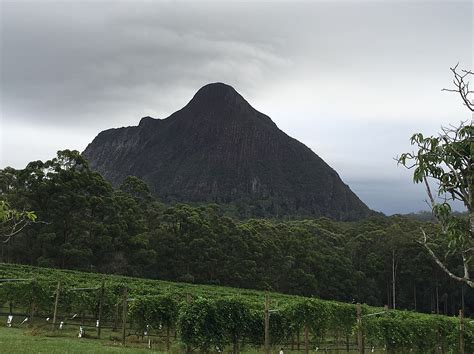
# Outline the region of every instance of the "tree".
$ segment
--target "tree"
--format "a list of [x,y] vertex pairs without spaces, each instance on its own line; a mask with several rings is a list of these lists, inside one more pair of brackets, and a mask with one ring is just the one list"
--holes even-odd
[[30,162],[24,169],[18,170],[8,167],[0,171],[0,199],[8,200],[10,207],[19,210],[34,210],[40,221],[32,221],[24,220],[24,223],[31,223],[31,227],[24,228],[19,232],[6,245],[6,260],[37,265],[102,270],[109,272],[135,274],[132,269],[142,266],[138,259],[150,259],[149,254],[143,254],[142,250],[147,241],[145,222],[143,214],[134,198],[123,191],[113,189],[112,185],[98,173],[90,169],[87,162],[78,151],[65,150],[57,152],[57,156],[44,162],[40,161]]
[[[398,163],[413,170],[413,179],[415,183],[424,183],[432,212],[440,227],[440,234],[434,236],[422,228],[422,237],[420,241],[434,260],[450,278],[463,282],[474,288],[474,279],[471,275],[471,271],[474,254],[474,123],[471,119],[471,123],[462,122],[457,126],[441,127],[441,133],[436,137],[425,137],[420,133],[414,134],[411,138],[411,144],[415,146],[417,151],[400,155],[397,159]],[[474,101],[471,101],[470,96],[474,91],[470,91],[468,78],[474,73],[468,70],[459,70],[457,65],[452,68],[454,88],[442,90],[459,93],[463,103],[470,111],[474,113]],[[434,247],[444,240],[447,241],[447,252],[445,256],[453,255],[459,257],[462,264],[462,275],[458,275],[436,251]],[[449,201],[460,201],[467,210],[468,218],[453,214]],[[431,182],[435,182],[437,186],[437,193],[433,194]]]
[[11,239],[13,237],[18,234],[26,227],[35,221],[37,217],[33,211],[19,211],[15,209],[11,208],[8,202],[0,199],[0,241],[4,243],[8,243]]
[[133,197],[137,202],[142,205],[151,202],[152,198],[150,191],[147,184],[143,181],[137,177],[133,176],[128,176],[123,182],[120,186],[119,189]]

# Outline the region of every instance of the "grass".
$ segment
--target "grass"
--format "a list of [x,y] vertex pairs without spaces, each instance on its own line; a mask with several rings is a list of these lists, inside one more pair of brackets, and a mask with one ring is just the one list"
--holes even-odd
[[110,340],[103,340],[82,338],[84,339],[67,337],[61,334],[54,335],[54,334],[35,329],[28,330],[15,328],[0,327],[0,353],[79,353],[83,354],[96,353],[164,353],[159,351],[129,347],[122,347],[121,344]]
[[[0,353],[23,353],[66,354],[73,353],[81,354],[104,353],[135,353],[140,354],[165,353],[165,351],[144,348],[144,343],[130,342],[124,348],[119,342],[108,339],[84,338],[73,337],[71,332],[53,333],[47,330],[35,328],[31,329],[0,327]],[[174,346],[171,350],[171,354],[183,353],[184,349],[178,346]],[[250,348],[240,353],[245,354],[254,354],[263,352]],[[279,346],[272,349],[272,353],[279,353]],[[296,353],[296,351],[291,351],[287,348],[284,353]],[[355,349],[350,351],[350,353],[356,353]],[[377,350],[377,354],[383,351]],[[340,354],[347,351],[339,351]],[[334,354],[335,351],[328,351]],[[299,353],[303,352],[302,349]]]

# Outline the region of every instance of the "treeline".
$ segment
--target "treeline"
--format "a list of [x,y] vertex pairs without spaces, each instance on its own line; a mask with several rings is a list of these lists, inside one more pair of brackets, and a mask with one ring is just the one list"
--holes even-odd
[[[375,216],[359,222],[345,223],[325,219],[284,221],[263,219],[234,220],[216,205],[194,206],[182,204],[165,205],[154,199],[145,183],[135,177],[128,177],[119,188],[115,189],[99,174],[89,168],[87,162],[77,151],[64,150],[53,160],[32,162],[23,170],[7,168],[0,171],[0,197],[19,210],[35,210],[38,219],[8,242],[1,245],[0,261],[42,266],[77,269],[177,281],[271,290],[288,293],[352,302],[362,302],[377,306],[387,304],[392,307],[439,313],[456,314],[464,301],[468,307],[474,305],[473,293],[447,278],[431,260],[429,256],[417,243],[421,226],[428,230],[436,225],[398,216],[391,217]],[[456,266],[457,259],[447,260]]]

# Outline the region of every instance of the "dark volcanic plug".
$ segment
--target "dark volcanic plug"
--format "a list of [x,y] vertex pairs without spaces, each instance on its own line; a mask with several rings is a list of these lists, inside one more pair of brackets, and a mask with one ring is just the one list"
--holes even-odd
[[281,131],[269,117],[257,111],[238,93],[230,86],[220,83],[213,83],[202,87],[185,107],[164,119],[142,118],[138,126],[120,128],[103,131],[88,146],[83,154],[89,160],[90,166],[117,186],[130,174],[145,180],[155,196],[165,202],[214,202],[228,205],[230,209],[242,217],[276,216],[326,216],[341,220],[353,220],[369,216],[372,212],[341,180],[337,173],[309,148]]

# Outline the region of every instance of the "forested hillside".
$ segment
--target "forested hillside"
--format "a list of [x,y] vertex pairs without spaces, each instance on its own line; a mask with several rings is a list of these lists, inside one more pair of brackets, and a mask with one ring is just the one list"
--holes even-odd
[[[0,261],[52,267],[85,270],[203,284],[214,284],[267,290],[353,302],[362,302],[377,306],[387,304],[391,307],[454,314],[461,305],[462,298],[469,307],[474,305],[473,293],[447,278],[417,243],[420,225],[429,230],[436,225],[400,216],[387,217],[375,216],[356,222],[336,222],[325,218],[287,221],[264,219],[234,220],[217,205],[164,204],[152,198],[145,183],[131,176],[116,190],[100,174],[89,169],[87,162],[78,152],[66,150],[58,153],[57,158],[44,162],[32,162],[23,170],[7,168],[0,171],[0,192],[14,209],[35,211],[37,219],[8,241],[1,243]],[[456,259],[447,260],[456,266]]]

